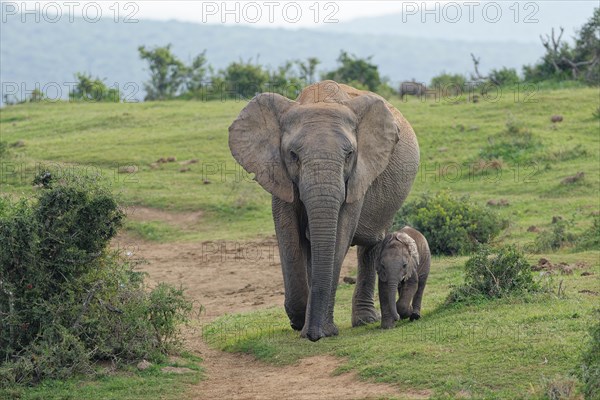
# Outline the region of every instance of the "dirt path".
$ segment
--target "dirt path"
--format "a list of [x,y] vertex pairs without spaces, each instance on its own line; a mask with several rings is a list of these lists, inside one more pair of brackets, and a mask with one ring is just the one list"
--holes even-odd
[[[223,314],[249,311],[267,307],[283,305],[283,284],[279,262],[279,256],[275,238],[241,242],[216,242],[159,244],[141,241],[125,235],[117,237],[118,246],[123,246],[135,256],[143,257],[148,262],[138,268],[149,273],[150,282],[164,281],[176,285],[181,285],[186,289],[186,293],[205,308],[202,318],[202,322],[208,322]],[[203,364],[208,378],[191,388],[186,398],[195,399],[282,399],[286,398],[303,399],[359,399],[389,397],[406,397],[407,393],[400,394],[397,388],[390,385],[361,382],[354,372],[333,376],[334,370],[342,364],[342,360],[332,356],[319,356],[302,359],[297,365],[281,367],[260,362],[250,355],[227,353],[212,349],[196,334],[188,336],[188,346],[204,359]],[[342,278],[356,265],[356,251],[352,248],[342,268]],[[426,394],[410,393],[409,398],[427,398]],[[168,216],[164,219],[176,224],[176,218]],[[152,213],[153,220],[159,213]]]

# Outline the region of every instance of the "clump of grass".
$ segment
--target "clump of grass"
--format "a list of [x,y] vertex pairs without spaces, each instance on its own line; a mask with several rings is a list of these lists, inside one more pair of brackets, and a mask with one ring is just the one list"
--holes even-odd
[[584,157],[586,157],[589,155],[588,151],[584,148],[582,144],[578,144],[570,149],[563,150],[557,151],[547,155],[545,158],[548,161],[566,161]]
[[567,376],[558,375],[551,379],[544,379],[544,387],[543,400],[574,400],[575,398],[576,388],[577,382],[575,378]]
[[401,229],[404,225],[409,225],[422,232],[429,242],[430,251],[434,254],[445,254],[449,255],[468,254],[476,249],[478,245],[488,243],[500,233],[507,225],[507,221],[503,221],[494,210],[474,203],[468,196],[456,197],[447,192],[441,192],[434,195],[425,194],[419,199],[406,203],[396,214],[394,222],[394,229]]
[[580,376],[583,383],[583,392],[586,399],[597,399],[598,394],[600,394],[600,309],[597,309],[593,312],[596,318],[595,322],[590,328],[590,339],[586,349],[582,352],[582,358]]
[[453,289],[446,300],[447,303],[460,302],[472,297],[495,298],[502,297],[514,293],[518,293],[540,291],[540,286],[533,279],[530,266],[525,257],[524,253],[512,245],[500,248],[495,255],[488,246],[480,246],[479,250],[464,264],[465,277],[464,284]]
[[520,163],[530,161],[536,151],[542,148],[542,144],[521,122],[517,120],[511,115],[507,120],[505,130],[493,136],[489,136],[487,145],[480,151],[479,157],[484,160],[493,160],[498,159],[512,163]]

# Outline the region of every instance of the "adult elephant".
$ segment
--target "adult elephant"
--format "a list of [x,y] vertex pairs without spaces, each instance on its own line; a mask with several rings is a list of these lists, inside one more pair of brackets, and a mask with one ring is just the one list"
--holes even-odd
[[407,197],[417,172],[419,160],[419,147],[413,130],[399,111],[378,95],[331,81],[325,81],[306,87],[294,102],[274,93],[259,94],[250,101],[229,128],[229,146],[234,157],[247,171],[255,174],[255,180],[272,195],[272,210],[279,247],[285,288],[285,309],[293,327],[313,342],[323,337],[337,335],[338,330],[333,321],[335,296],[341,265],[350,245],[358,245],[359,268],[352,306],[352,326],[378,321],[379,317],[374,306],[375,260],[374,246],[383,239],[395,213]]

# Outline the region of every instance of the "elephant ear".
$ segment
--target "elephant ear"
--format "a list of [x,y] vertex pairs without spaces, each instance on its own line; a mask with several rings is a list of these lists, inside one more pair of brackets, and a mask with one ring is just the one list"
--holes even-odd
[[275,93],[264,93],[255,96],[241,112],[229,128],[229,145],[232,155],[241,166],[247,171],[255,174],[254,179],[266,190],[273,195],[286,202],[293,202],[294,196],[293,184],[287,174],[280,152],[280,148],[282,132],[280,125],[280,118],[295,102]]
[[372,95],[360,95],[344,103],[348,107],[358,116],[357,139],[357,153],[356,170],[349,180],[346,199],[346,203],[352,203],[363,197],[372,183],[386,168],[394,148],[399,139],[399,130],[393,115],[382,98]]
[[409,264],[409,268],[410,272],[408,278],[410,278],[413,274],[417,274],[418,268],[420,261],[418,249],[417,245],[414,239],[407,234],[403,232],[396,233],[396,238],[402,243],[407,246],[409,253],[410,259]]

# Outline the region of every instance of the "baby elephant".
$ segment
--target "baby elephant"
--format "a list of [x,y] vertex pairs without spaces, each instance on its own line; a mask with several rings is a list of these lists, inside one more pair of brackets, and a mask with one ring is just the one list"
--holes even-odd
[[[412,321],[420,318],[421,301],[430,269],[431,256],[427,240],[420,232],[407,226],[398,231],[388,234],[382,242],[379,257],[376,261],[376,269],[379,277],[378,282],[379,296],[382,316],[381,321],[381,328],[386,329],[392,328],[397,320],[408,318]],[[400,295],[396,303],[396,289]]]

